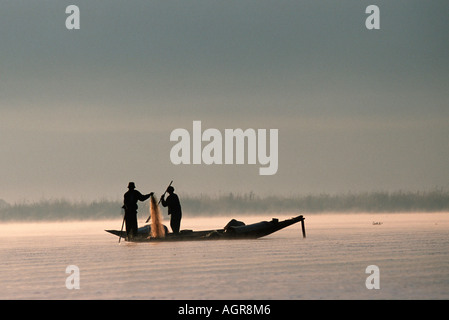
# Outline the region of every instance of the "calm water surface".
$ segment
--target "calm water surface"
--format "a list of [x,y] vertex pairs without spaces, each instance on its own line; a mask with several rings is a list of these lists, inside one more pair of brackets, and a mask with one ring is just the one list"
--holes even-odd
[[[261,239],[247,240],[166,243],[118,243],[118,238],[105,232],[104,229],[120,229],[121,220],[88,222],[0,223],[0,299],[449,299],[449,213],[417,213],[413,214],[358,214],[306,215],[307,239],[302,239],[300,223]],[[197,229],[222,228],[232,217],[184,218],[182,229]],[[368,265],[378,265],[380,289],[367,290],[365,283],[369,274],[365,272]],[[65,271],[70,264],[79,267],[79,289],[67,289],[66,280],[71,274]],[[273,217],[284,219],[296,214],[294,214],[234,217],[247,223],[269,220]]]

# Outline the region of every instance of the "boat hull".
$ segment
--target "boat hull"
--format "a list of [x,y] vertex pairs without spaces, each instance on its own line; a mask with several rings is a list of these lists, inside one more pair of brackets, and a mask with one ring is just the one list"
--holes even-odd
[[301,215],[293,218],[281,221],[277,219],[273,219],[270,221],[263,221],[249,225],[229,226],[222,229],[208,230],[199,231],[185,230],[182,231],[178,234],[170,233],[166,233],[165,237],[155,238],[149,237],[149,226],[147,226],[140,228],[137,236],[131,239],[126,239],[126,232],[115,230],[105,230],[105,231],[120,237],[127,241],[136,242],[157,242],[180,241],[196,241],[219,240],[257,239],[268,235],[278,231],[296,223],[301,222],[302,224],[303,235],[305,238],[304,217]]

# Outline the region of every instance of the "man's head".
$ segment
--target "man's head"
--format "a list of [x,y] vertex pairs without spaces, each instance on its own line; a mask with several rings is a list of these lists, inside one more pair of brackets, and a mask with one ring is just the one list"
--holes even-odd
[[170,186],[167,188],[167,192],[170,194],[172,194],[174,191],[174,187]]
[[135,183],[133,182],[129,182],[128,187],[130,189],[135,189]]

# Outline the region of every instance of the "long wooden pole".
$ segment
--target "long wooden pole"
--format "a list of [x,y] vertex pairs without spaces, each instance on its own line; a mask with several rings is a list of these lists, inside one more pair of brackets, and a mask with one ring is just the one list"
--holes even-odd
[[302,229],[303,238],[306,238],[305,224],[304,222],[305,218],[303,217],[301,221],[301,225]]
[[123,233],[123,228],[125,220],[126,210],[123,218],[122,225],[119,238],[119,244],[121,240],[122,231]]

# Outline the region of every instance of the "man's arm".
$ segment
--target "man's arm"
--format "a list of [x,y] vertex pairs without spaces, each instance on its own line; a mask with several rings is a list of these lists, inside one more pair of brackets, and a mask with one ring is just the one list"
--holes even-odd
[[142,195],[139,191],[138,193],[138,197],[139,201],[144,201],[151,197],[154,193],[152,192],[146,195]]
[[161,203],[163,207],[167,207],[167,205],[168,205],[166,200],[165,199],[165,194],[163,194],[161,198]]

